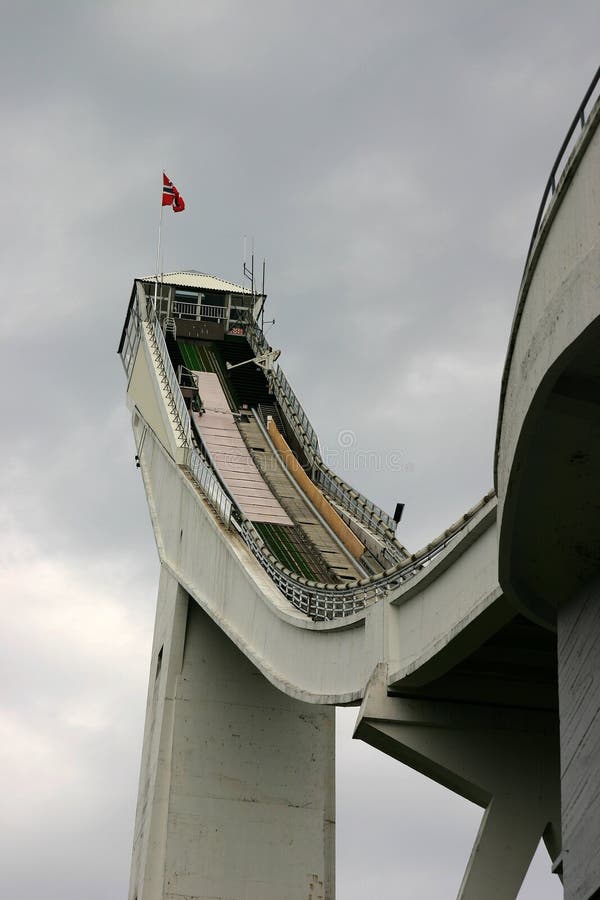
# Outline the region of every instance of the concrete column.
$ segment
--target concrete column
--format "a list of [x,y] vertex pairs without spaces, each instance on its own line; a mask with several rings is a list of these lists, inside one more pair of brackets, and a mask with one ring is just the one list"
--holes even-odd
[[[294,701],[273,687],[164,570],[161,578],[133,859],[130,900],[214,900],[334,900],[334,709]],[[160,678],[155,679],[156,659],[162,645],[163,649]]]
[[458,895],[458,900],[515,900],[542,835],[552,858],[559,854],[560,812],[557,719],[554,713],[523,709],[387,696],[387,668],[382,664],[374,671],[359,715],[355,735],[486,809]]
[[566,900],[589,900],[600,895],[600,641],[600,578],[583,589],[573,598],[558,609],[557,636],[561,755],[562,834],[563,840],[562,866]]
[[171,772],[175,703],[174,699],[176,685],[181,673],[188,612],[188,596],[163,567],[160,577],[150,671],[144,737],[136,814],[129,894],[129,900],[141,900],[145,898],[162,898],[164,875]]
[[[548,810],[543,797],[536,796],[536,791],[530,789],[523,794],[504,796],[500,793],[492,798],[485,810],[458,895],[459,900],[513,900],[517,897],[540,840],[548,824]],[[516,779],[519,788],[521,783]]]

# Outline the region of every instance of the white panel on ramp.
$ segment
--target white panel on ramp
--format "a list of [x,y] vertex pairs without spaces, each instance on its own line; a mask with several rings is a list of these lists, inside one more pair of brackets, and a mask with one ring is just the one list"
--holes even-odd
[[293,523],[267,485],[258,470],[240,434],[218,377],[215,373],[200,372],[194,371],[205,412],[201,415],[192,411],[193,421],[212,460],[226,486],[244,514],[252,521],[289,525]]

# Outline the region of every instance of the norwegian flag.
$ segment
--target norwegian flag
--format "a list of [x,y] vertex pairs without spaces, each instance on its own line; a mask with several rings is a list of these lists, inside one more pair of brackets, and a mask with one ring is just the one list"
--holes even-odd
[[171,206],[174,212],[182,212],[185,208],[185,204],[183,199],[177,189],[164,172],[163,173],[163,181],[162,206]]

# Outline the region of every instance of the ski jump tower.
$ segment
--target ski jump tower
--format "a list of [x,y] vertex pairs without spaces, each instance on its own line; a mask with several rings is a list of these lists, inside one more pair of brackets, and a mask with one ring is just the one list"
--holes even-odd
[[541,837],[568,899],[600,897],[600,679],[600,404],[600,130],[600,108],[592,103],[600,72],[584,97],[550,176],[528,254],[502,382],[495,465],[496,488],[419,553],[411,554],[395,539],[395,521],[326,467],[314,430],[260,329],[264,295],[209,275],[186,271],[135,280],[119,348],[126,375],[136,449],[161,565],[136,821],[129,900],[334,900],[334,706],[359,706],[355,735],[477,803],[485,810],[458,895],[463,900],[514,900]]

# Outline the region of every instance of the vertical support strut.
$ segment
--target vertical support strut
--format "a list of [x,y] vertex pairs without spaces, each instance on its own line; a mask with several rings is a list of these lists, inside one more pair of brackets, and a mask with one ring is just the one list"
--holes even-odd
[[484,808],[485,812],[458,895],[458,900],[515,900],[539,842],[542,836],[553,860],[559,855],[560,808],[559,747],[556,714],[550,711],[488,706],[472,703],[401,698],[387,695],[387,666],[380,663],[371,679],[358,718],[354,735]]

